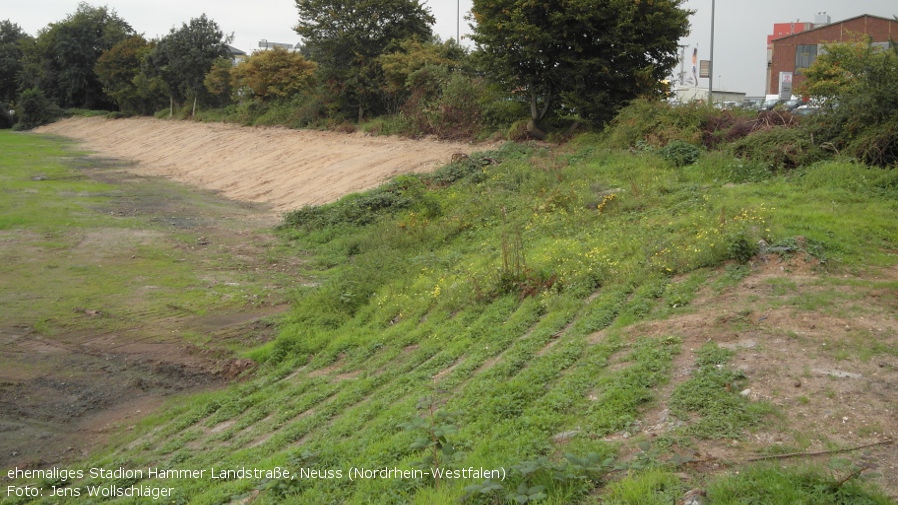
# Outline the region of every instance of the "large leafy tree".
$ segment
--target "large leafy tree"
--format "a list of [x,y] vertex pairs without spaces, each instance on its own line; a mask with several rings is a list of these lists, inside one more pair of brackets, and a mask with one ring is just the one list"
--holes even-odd
[[561,108],[589,121],[600,122],[608,120],[624,103],[638,96],[657,94],[663,91],[662,81],[677,61],[677,41],[687,33],[689,11],[680,8],[684,0],[474,0],[472,9],[473,39],[477,45],[476,55],[489,75],[511,92],[525,96],[530,103],[531,115],[529,129],[537,136],[542,134],[540,127],[544,119]]
[[436,38],[430,41],[411,39],[401,42],[394,51],[383,54],[377,59],[384,74],[384,94],[395,104],[400,104],[411,97],[417,95],[425,96],[438,91],[442,81],[446,80],[450,72],[461,69],[465,64],[468,56],[465,50],[453,40],[442,42]]
[[245,62],[232,69],[234,88],[248,90],[254,97],[261,101],[282,98],[288,98],[311,88],[315,81],[314,75],[317,65],[313,62],[307,60],[301,54],[277,48],[272,50],[256,53]]
[[104,7],[93,7],[85,3],[80,3],[76,11],[64,20],[42,29],[33,43],[24,44],[24,66],[20,76],[20,89],[39,88],[52,100],[61,106],[75,106],[89,108],[113,108],[111,100],[103,93],[102,86],[93,69],[102,53],[134,34],[132,27],[115,13]]
[[828,142],[830,147],[854,156],[874,165],[885,166],[898,164],[898,45],[891,43],[886,47],[872,44],[868,37],[856,41],[828,44],[826,49],[804,73],[806,80],[800,89],[801,93],[818,101],[822,104],[825,113],[821,115],[816,125],[817,140]]
[[168,35],[159,41],[154,51],[147,59],[147,73],[149,77],[159,77],[166,83],[172,101],[181,104],[189,101],[205,103],[212,98],[204,83],[206,74],[211,70],[216,60],[228,56],[230,37],[225,37],[218,24],[204,15],[194,18],[177,30],[173,28]]
[[305,54],[318,64],[323,79],[344,104],[357,110],[359,121],[363,118],[365,111],[379,105],[380,92],[383,87],[383,75],[377,60],[380,55],[403,40],[411,38],[430,39],[431,27],[435,20],[428,9],[418,0],[295,0],[300,19],[294,30],[303,38]]
[[17,77],[22,68],[22,60],[23,56],[22,47],[31,38],[17,25],[8,20],[0,21],[0,107],[11,102],[15,99],[18,87]]
[[142,73],[148,58],[154,50],[156,43],[146,41],[141,35],[134,35],[104,52],[98,60],[94,70],[103,86],[103,91],[114,100],[121,110],[128,113],[151,114],[164,105],[167,98],[158,85],[154,87],[145,85],[149,79]]

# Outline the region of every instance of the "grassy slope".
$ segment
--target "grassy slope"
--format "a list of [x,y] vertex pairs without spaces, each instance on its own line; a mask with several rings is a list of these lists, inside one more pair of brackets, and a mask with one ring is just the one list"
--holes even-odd
[[[799,244],[832,271],[858,273],[895,264],[898,176],[848,163],[829,163],[786,178],[770,178],[759,183],[729,184],[738,168],[732,160],[712,153],[687,169],[672,168],[656,157],[601,151],[593,138],[583,138],[564,152],[532,151],[512,146],[491,155],[504,163],[470,170],[457,182],[446,184],[451,167],[435,178],[402,177],[389,188],[300,215],[305,225],[283,231],[286,239],[319,259],[321,286],[301,293],[277,340],[249,354],[264,364],[254,377],[227,390],[176,403],[83,467],[233,468],[237,467],[342,470],[344,479],[265,481],[259,479],[156,481],[176,487],[176,502],[225,503],[240,497],[260,503],[280,502],[286,494],[295,503],[454,503],[473,492],[472,501],[488,503],[546,497],[549,504],[605,499],[612,503],[670,503],[694,485],[707,485],[714,503],[735,503],[753,494],[766,503],[889,503],[850,481],[833,493],[827,475],[793,473],[760,467],[708,482],[699,473],[683,483],[671,458],[699,440],[738,438],[760,424],[777,422],[777,406],[748,400],[730,387],[746,380],[728,364],[733,354],[710,345],[700,351],[692,378],[674,386],[670,407],[690,422],[649,443],[633,427],[670,384],[673,364],[684,352],[680,335],[645,336],[631,329],[635,323],[665,319],[692,312],[695,293],[738,283],[740,276],[720,267],[733,258],[752,256],[756,242]],[[347,482],[349,467],[410,469],[431,454],[441,467],[505,468],[509,477],[499,490],[480,480],[380,479]],[[457,451],[431,453],[429,444],[435,434]],[[798,489],[799,496],[765,495],[777,486]],[[638,433],[632,440],[606,437],[623,431]],[[622,467],[636,471],[621,481]],[[110,480],[84,479],[79,486]]]

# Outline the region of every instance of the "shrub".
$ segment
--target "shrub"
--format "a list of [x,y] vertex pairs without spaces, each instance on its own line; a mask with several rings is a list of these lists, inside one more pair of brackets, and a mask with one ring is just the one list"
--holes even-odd
[[674,140],[658,151],[659,155],[667,161],[678,167],[688,166],[693,164],[698,160],[701,155],[701,148],[681,140]]
[[846,149],[846,153],[868,164],[881,167],[898,165],[898,119],[894,119],[886,123],[872,128],[866,128],[853,139],[848,142]]
[[[483,106],[483,115],[482,119],[483,125],[491,130],[504,130],[521,118],[529,115],[529,104],[519,100],[502,96],[496,91],[489,89],[487,99]],[[526,119],[523,124],[526,126]]]
[[392,215],[401,210],[418,208],[430,215],[439,214],[438,204],[426,195],[422,181],[416,176],[401,176],[390,183],[369,191],[349,195],[333,203],[320,206],[305,206],[289,213],[285,217],[283,227],[300,227],[312,230],[341,225],[365,226],[373,223],[383,216]]
[[472,156],[455,160],[451,163],[442,167],[434,172],[430,177],[430,183],[438,186],[447,185],[467,177],[471,177],[474,182],[482,182],[485,178],[485,174],[484,167],[490,162],[481,156]]
[[5,107],[0,111],[0,129],[8,129],[13,127],[15,123],[12,115],[7,111]]
[[730,149],[734,156],[761,163],[775,170],[788,169],[811,164],[829,157],[831,153],[814,143],[810,132],[802,128],[785,128],[779,127],[756,132],[731,144]]
[[44,92],[37,88],[33,88],[24,91],[19,98],[16,110],[16,117],[19,119],[15,126],[16,130],[26,130],[34,128],[38,126],[50,123],[62,116],[62,112],[58,107],[45,97]]
[[530,139],[527,126],[529,121],[522,119],[511,124],[507,131],[506,136],[507,139],[514,142],[522,142]]
[[700,130],[707,114],[714,110],[701,105],[690,105],[673,107],[665,102],[636,99],[622,110],[605,131],[605,140],[609,147],[627,149],[641,141],[654,147],[662,147],[674,140],[679,140],[698,145],[701,140]]
[[887,49],[874,46],[868,38],[849,42],[828,44],[825,51],[806,72],[807,80],[801,91],[819,100],[823,105],[823,112],[815,121],[817,138],[831,144],[834,148],[872,165],[883,166],[898,164],[898,73],[898,45],[892,43]]
[[411,134],[431,134],[443,139],[455,139],[474,138],[482,127],[483,103],[488,91],[482,80],[467,76],[459,72],[455,72],[447,77],[442,83],[437,96],[429,97],[433,93],[415,92],[403,107],[403,112],[410,120]]

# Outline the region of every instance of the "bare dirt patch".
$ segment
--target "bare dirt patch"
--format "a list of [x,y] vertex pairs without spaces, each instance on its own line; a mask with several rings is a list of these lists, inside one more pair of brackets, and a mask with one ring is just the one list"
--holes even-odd
[[[894,441],[898,440],[898,410],[894,400],[898,391],[898,320],[894,311],[894,297],[882,295],[893,288],[894,271],[873,272],[862,278],[811,272],[804,260],[775,258],[771,263],[758,262],[738,285],[720,290],[705,288],[692,303],[698,311],[636,324],[625,330],[628,335],[659,337],[675,336],[682,339],[683,352],[674,358],[671,382],[659,391],[656,404],[642,415],[641,431],[652,438],[683,427],[684,421],[671,416],[666,405],[675,386],[690,378],[695,361],[695,351],[709,342],[736,352],[729,365],[743,372],[749,381],[743,394],[756,401],[765,401],[777,407],[782,418],[771,418],[764,427],[750,432],[741,440],[721,441],[695,441],[694,452],[714,470],[762,456],[783,453],[824,453],[806,458],[792,457],[782,460],[825,463],[832,457],[859,458],[862,451],[842,453],[828,452],[865,446],[879,465],[879,484],[894,497],[898,497],[898,452]],[[624,432],[611,435],[608,440],[624,440],[633,434]],[[852,305],[853,300],[863,300],[862,310]]]
[[86,148],[104,155],[136,162],[130,169],[138,174],[160,176],[219,192],[230,198],[267,204],[277,211],[288,211],[305,205],[327,203],[349,193],[372,188],[399,174],[431,171],[450,162],[455,153],[469,153],[482,148],[466,143],[403,139],[394,137],[373,137],[361,132],[353,134],[265,127],[250,128],[227,124],[139,118],[113,120],[80,117],[67,119],[36,129],[42,133],[51,133],[82,141]]

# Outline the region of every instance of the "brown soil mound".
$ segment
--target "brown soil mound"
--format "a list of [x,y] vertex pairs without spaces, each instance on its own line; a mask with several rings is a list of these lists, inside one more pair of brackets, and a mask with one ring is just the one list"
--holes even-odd
[[364,133],[349,134],[280,128],[244,127],[228,124],[137,118],[113,120],[78,117],[67,119],[39,128],[37,132],[56,134],[81,141],[86,148],[101,155],[134,161],[138,164],[131,170],[144,175],[163,176],[182,182],[217,191],[230,198],[269,204],[277,211],[288,211],[305,205],[327,203],[346,194],[372,188],[399,174],[430,171],[448,163],[454,153],[470,153],[476,149],[472,144],[369,136]]

